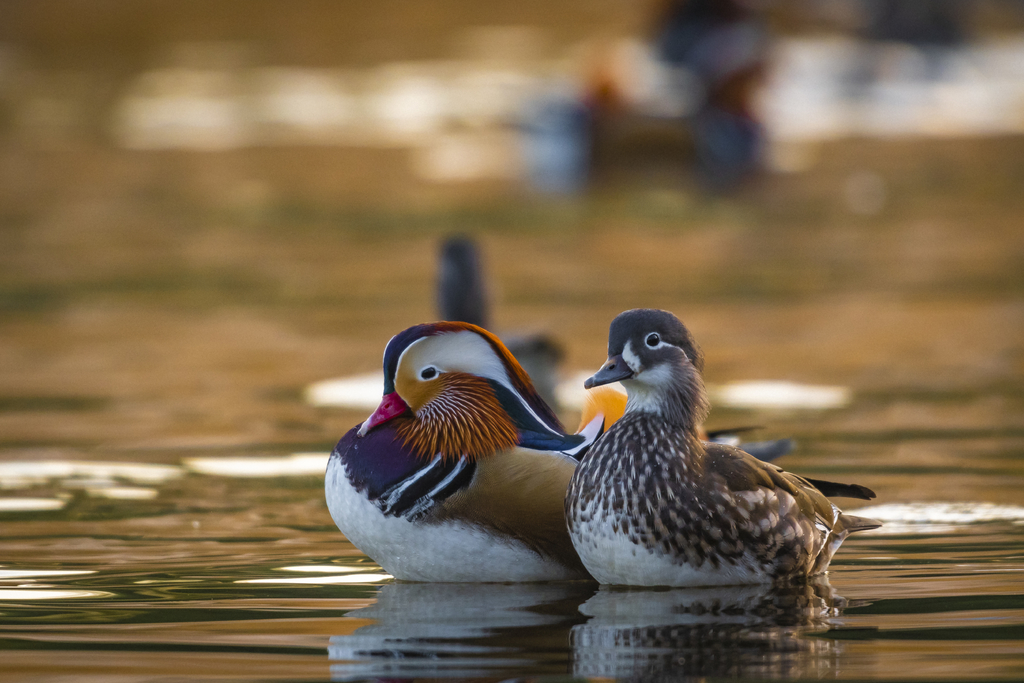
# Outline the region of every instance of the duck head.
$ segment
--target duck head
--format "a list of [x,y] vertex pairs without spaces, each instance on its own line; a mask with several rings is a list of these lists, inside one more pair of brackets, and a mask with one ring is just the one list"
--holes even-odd
[[653,309],[633,309],[620,314],[612,322],[609,330],[608,359],[598,372],[584,382],[587,389],[617,381],[621,382],[627,393],[626,412],[647,412],[657,414],[679,427],[693,428],[705,420],[709,408],[702,378],[704,363],[703,355],[687,328],[671,312]]
[[397,433],[419,456],[431,458],[438,454],[446,458],[470,457],[476,460],[517,444],[520,429],[535,429],[538,425],[554,433],[564,433],[557,418],[536,392],[528,375],[496,336],[480,327],[463,322],[438,322],[417,325],[398,334],[389,341],[384,354],[384,395],[378,408],[359,428],[358,435],[363,436],[380,425],[394,421]]

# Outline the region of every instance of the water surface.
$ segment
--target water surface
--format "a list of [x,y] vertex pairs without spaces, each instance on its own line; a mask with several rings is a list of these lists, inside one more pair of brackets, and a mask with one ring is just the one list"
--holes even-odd
[[[856,478],[873,483],[887,504],[871,508],[888,523],[880,531],[853,536],[836,556],[829,576],[808,586],[654,590],[606,589],[587,583],[519,585],[447,585],[396,583],[336,532],[321,499],[323,453],[247,458],[241,454],[189,453],[176,464],[49,462],[1,463],[0,615],[1,681],[72,676],[82,679],[218,678],[307,680],[426,677],[539,678],[676,676],[826,678],[859,680],[1020,679],[1024,668],[1024,506],[980,502],[987,491],[1017,489],[1024,483],[1020,454],[1004,439],[974,459],[957,486],[977,494],[978,503],[899,502],[889,496],[907,477],[949,479],[943,468],[895,466],[884,458],[887,443],[861,444]],[[851,448],[847,439],[818,435],[810,442],[818,453]],[[837,474],[796,453],[789,462],[807,474]],[[38,506],[37,512],[10,507],[10,500]]]

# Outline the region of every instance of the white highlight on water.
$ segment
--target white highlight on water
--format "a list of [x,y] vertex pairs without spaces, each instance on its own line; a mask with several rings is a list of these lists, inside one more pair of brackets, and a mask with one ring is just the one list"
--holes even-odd
[[883,522],[883,527],[864,533],[893,535],[898,534],[930,534],[956,530],[967,525],[981,523],[1003,521],[1018,523],[1024,522],[1024,507],[983,502],[917,502],[913,503],[896,503],[871,506],[847,511],[855,515],[873,518]]

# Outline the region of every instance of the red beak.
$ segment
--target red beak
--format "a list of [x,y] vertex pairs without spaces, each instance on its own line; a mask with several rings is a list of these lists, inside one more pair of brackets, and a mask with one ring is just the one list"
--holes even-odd
[[388,421],[409,410],[408,406],[396,391],[383,396],[381,403],[366,421],[362,424],[357,433],[359,437],[365,436],[365,434],[378,425]]

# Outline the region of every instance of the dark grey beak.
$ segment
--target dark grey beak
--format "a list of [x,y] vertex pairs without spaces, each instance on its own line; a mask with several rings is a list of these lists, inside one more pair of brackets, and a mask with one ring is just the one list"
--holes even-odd
[[583,386],[587,389],[631,378],[634,374],[621,355],[616,355],[609,358],[596,374],[586,380]]

